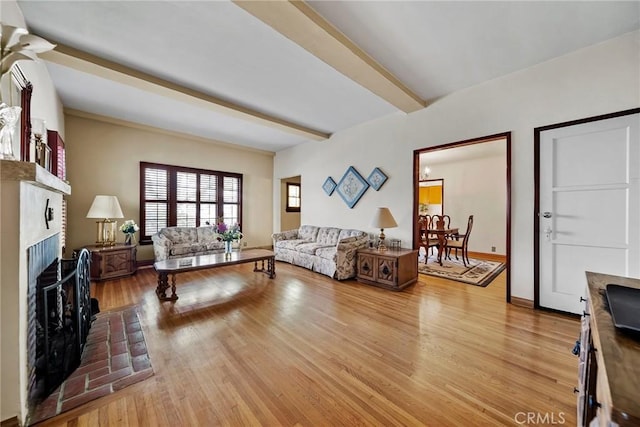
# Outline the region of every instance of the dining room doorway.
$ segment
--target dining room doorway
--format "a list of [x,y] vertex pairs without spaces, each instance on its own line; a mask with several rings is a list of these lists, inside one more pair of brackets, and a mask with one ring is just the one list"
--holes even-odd
[[[510,189],[511,185],[510,168],[511,132],[499,134],[414,150],[414,202],[413,211],[418,213],[421,207],[420,202],[421,183],[430,180],[442,180],[443,184],[441,214],[450,215],[452,226],[459,227],[461,232],[465,229],[468,216],[474,215],[473,235],[469,240],[469,252],[472,257],[490,259],[502,258],[506,266],[506,302],[512,302],[510,280]],[[413,248],[419,249],[420,241],[419,236],[418,215],[414,215],[413,233],[414,237]],[[446,181],[446,193],[443,189]]]

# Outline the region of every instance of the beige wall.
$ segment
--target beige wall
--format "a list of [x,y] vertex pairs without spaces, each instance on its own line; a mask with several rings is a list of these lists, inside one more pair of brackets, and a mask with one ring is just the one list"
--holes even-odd
[[[299,176],[294,177],[285,178],[281,180],[281,195],[282,195],[280,204],[281,226],[281,230],[290,230],[299,228],[301,224],[300,220],[301,216],[301,212],[286,212],[286,183],[301,183],[301,180]],[[304,202],[302,199],[302,205],[301,209],[304,209]],[[303,188],[301,186],[301,193],[303,192]]]
[[[243,217],[241,222],[247,247],[270,246],[273,217],[272,189],[273,185],[273,155],[263,151],[239,149],[205,140],[144,128],[106,122],[95,119],[66,114],[66,123],[67,175],[74,192],[68,199],[69,225],[67,253],[71,250],[95,242],[95,220],[85,218],[95,194],[117,195],[124,214],[123,220],[133,219],[139,224],[139,162],[143,161],[239,173],[243,173]],[[151,244],[138,248],[138,260],[154,259]],[[119,232],[118,241],[124,241],[124,235]]]

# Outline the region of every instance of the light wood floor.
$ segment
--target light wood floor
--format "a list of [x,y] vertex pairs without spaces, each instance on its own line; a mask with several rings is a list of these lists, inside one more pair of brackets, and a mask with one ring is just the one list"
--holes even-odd
[[575,398],[572,391],[577,379],[577,358],[570,353],[579,332],[579,320],[505,304],[505,273],[486,288],[422,276],[417,284],[398,293],[349,281],[340,282],[278,261],[276,279],[270,280],[265,274],[253,273],[251,264],[178,275],[178,302],[159,302],[153,291],[157,281],[152,269],[141,269],[134,277],[92,285],[92,295],[99,299],[102,311],[136,303],[156,376],[40,424],[48,426],[213,426],[348,426],[352,425],[391,426],[395,425],[470,426],[516,425],[516,418],[525,420],[523,413],[533,412],[564,420],[567,425],[575,425]]

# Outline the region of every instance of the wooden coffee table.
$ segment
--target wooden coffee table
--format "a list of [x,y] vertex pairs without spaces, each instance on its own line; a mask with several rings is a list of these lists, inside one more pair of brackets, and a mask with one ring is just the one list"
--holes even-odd
[[[273,251],[262,249],[252,249],[226,254],[222,253],[218,254],[191,256],[191,257],[170,259],[157,262],[153,265],[158,275],[158,284],[156,289],[156,293],[159,299],[163,301],[174,301],[178,299],[176,292],[176,275],[179,273],[227,266],[240,264],[254,262],[254,272],[263,272],[269,275],[270,280],[275,277],[275,255]],[[168,275],[172,275],[171,286],[172,294],[168,298],[165,294],[170,285],[169,284]],[[260,260],[262,267],[257,267]],[[268,263],[265,269],[265,261]]]

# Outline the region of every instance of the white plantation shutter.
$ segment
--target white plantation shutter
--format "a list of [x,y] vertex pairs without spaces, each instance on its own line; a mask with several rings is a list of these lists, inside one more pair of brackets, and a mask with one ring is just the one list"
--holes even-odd
[[217,184],[218,180],[216,175],[200,174],[200,224],[203,225],[207,223],[214,225],[218,216],[217,209],[217,197],[218,191]]
[[241,198],[240,191],[240,179],[238,178],[225,176],[223,179],[223,191],[224,195],[223,200],[223,214],[224,222],[230,225],[240,223],[239,216],[239,206]]
[[217,175],[212,175],[200,174],[200,189],[201,193],[200,198],[201,202],[211,202],[215,203],[217,200]]
[[219,217],[229,224],[240,223],[242,215],[242,175],[239,174],[141,162],[140,166],[141,186],[141,243],[149,242],[151,235],[168,226],[202,226],[208,223],[214,225]]
[[144,196],[144,200],[141,207],[142,215],[141,227],[142,227],[141,237],[149,236],[157,232],[168,225],[168,170],[164,169],[148,167],[143,170],[143,175],[144,188],[140,190]]
[[176,225],[184,227],[195,227],[197,219],[196,217],[197,185],[197,173],[176,172]]

